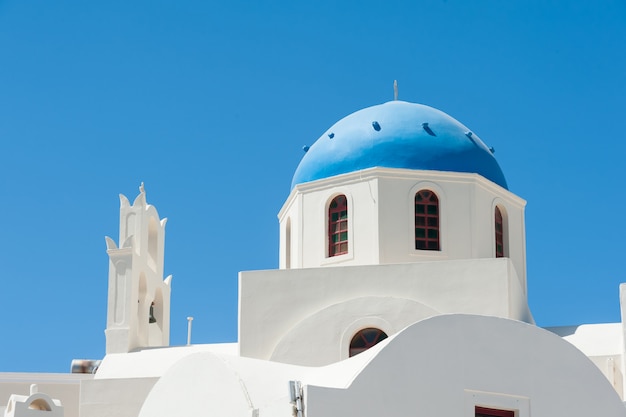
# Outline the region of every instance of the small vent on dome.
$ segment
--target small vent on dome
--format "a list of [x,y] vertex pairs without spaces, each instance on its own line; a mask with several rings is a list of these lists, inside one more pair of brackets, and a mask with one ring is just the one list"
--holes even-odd
[[473,133],[470,131],[466,132],[465,134],[470,140],[474,145],[478,146],[474,139],[473,138]]
[[380,131],[381,130],[381,126],[380,125],[377,121],[373,121],[372,124],[373,128],[377,131]]
[[495,148],[493,147],[489,147],[489,151],[493,154],[495,154]]
[[429,135],[433,136],[437,136],[436,135],[429,126],[428,122],[425,122],[421,124],[423,128]]
[[307,145],[303,146],[302,148],[305,153],[309,151],[308,150],[311,148]]
[[333,134],[332,132],[328,134],[328,137],[331,139],[333,139],[335,135],[334,136],[334,132]]

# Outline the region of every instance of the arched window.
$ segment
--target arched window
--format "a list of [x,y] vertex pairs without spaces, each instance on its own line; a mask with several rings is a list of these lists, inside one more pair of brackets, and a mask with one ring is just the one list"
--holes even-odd
[[503,217],[499,207],[495,206],[495,238],[496,256],[497,258],[506,256],[505,255],[504,227],[503,224]]
[[356,333],[352,339],[350,343],[349,352],[349,357],[354,356],[370,348],[383,340],[387,338],[387,334],[381,330],[376,328],[365,328]]
[[435,193],[429,190],[421,190],[415,194],[415,248],[421,250],[432,250],[436,251],[440,250],[439,225],[439,202]]
[[328,256],[332,257],[348,253],[348,209],[346,195],[339,195],[332,200],[329,206],[328,213]]

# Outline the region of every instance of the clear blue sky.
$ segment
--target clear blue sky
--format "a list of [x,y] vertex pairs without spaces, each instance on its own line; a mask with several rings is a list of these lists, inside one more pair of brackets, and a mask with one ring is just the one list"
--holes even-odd
[[302,146],[313,142],[333,123],[353,111],[393,99],[392,80],[399,80],[400,99],[427,104],[447,112],[477,133],[495,152],[512,191],[527,200],[527,249],[530,304],[539,326],[619,321],[618,284],[626,279],[624,272],[626,117],[626,3],[622,1],[308,1],[241,2],[167,1],[0,0],[0,371],[68,372],[72,358],[101,358],[104,354],[108,263],[103,236],[118,238],[119,192],[133,199],[144,180],[148,199],[167,222],[165,271],[173,277],[171,343],[186,343],[186,316],[194,316],[194,343],[237,340],[237,271],[278,267],[278,211],[288,194],[292,175],[303,153]]

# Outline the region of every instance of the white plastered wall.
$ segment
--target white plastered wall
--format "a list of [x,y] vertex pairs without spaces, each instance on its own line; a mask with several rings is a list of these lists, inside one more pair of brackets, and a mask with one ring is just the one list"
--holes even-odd
[[64,417],[64,413],[63,406],[60,400],[51,398],[49,395],[42,393],[32,392],[30,396],[16,395],[18,394],[11,395],[7,406],[3,414],[6,417],[37,417],[44,415],[47,417]]
[[455,417],[474,417],[475,406],[514,410],[516,417],[549,416],[587,417],[591,415],[618,417],[626,416],[626,409],[613,389],[596,367],[579,351],[555,335],[534,326],[518,322],[491,317],[449,315],[440,316],[420,322],[404,330],[392,339],[372,348],[378,350],[376,355],[353,380],[348,388],[338,390],[312,384],[308,385],[305,393],[307,417],[327,417],[352,415],[367,416],[401,416],[405,415]]
[[[377,216],[377,182],[375,177],[361,178],[355,175],[348,178],[338,176],[319,183],[314,191],[292,193],[280,213],[280,267],[284,269],[287,264],[285,245],[288,239],[291,243],[290,262],[291,268],[344,265],[379,264],[378,245],[378,225],[374,220]],[[346,196],[348,207],[349,253],[331,258],[327,257],[328,250],[327,223],[328,206],[331,200],[341,194]],[[291,238],[286,237],[288,219],[290,223]]]
[[81,385],[80,400],[80,417],[107,417],[111,416],[120,417],[137,417],[145,399],[154,385],[159,379],[155,377],[144,377],[142,378],[98,379],[87,381]]
[[[280,268],[306,268],[351,265],[383,264],[432,260],[495,258],[495,206],[501,207],[505,220],[506,255],[512,260],[522,285],[526,292],[525,236],[524,215],[525,201],[512,193],[476,174],[398,169],[373,168],[357,172],[297,185],[279,213],[280,231]],[[416,250],[414,240],[414,194],[423,189],[429,189],[438,195],[440,207],[440,235],[441,251]],[[327,244],[327,209],[329,201],[339,194],[345,194],[348,200],[349,254],[329,258]],[[289,252],[285,246],[290,243]]]
[[594,365],[579,351],[555,335],[534,326],[515,321],[491,317],[460,315],[444,315],[420,321],[355,357],[324,367],[304,367],[214,353],[200,352],[186,357],[173,365],[154,386],[139,413],[140,417],[168,417],[173,415],[239,417],[287,416],[297,414],[290,396],[289,381],[300,381],[304,389],[304,415],[308,417],[341,417],[357,415],[365,417],[406,416],[474,417],[475,405],[514,410],[517,417],[563,416],[574,417],[625,417],[626,410],[617,395]]
[[349,340],[359,329],[376,326],[390,335],[415,322],[438,314],[465,313],[497,316],[532,322],[525,295],[511,261],[506,258],[492,259],[420,262],[397,264],[241,272],[239,287],[239,348],[242,356],[303,365],[316,366],[337,362],[348,357]]
[[605,323],[601,324],[588,324],[573,326],[550,327],[545,329],[558,335],[573,345],[586,355],[600,370],[618,393],[623,399],[622,350],[623,352],[622,333],[623,324],[619,323]]
[[0,372],[0,406],[6,406],[11,395],[15,394],[25,396],[30,394],[32,384],[36,384],[38,392],[44,393],[55,399],[59,399],[63,405],[65,417],[79,417],[79,396],[81,383],[93,379],[94,375],[90,374],[54,374],[50,373],[46,374],[42,373],[4,373]]

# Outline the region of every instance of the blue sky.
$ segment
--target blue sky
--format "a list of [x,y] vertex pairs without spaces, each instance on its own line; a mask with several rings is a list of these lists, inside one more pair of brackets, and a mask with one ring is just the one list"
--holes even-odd
[[118,239],[119,192],[134,199],[143,180],[149,201],[167,219],[165,273],[173,275],[171,344],[186,343],[186,316],[194,316],[193,342],[204,343],[237,340],[237,271],[278,267],[278,211],[288,195],[292,175],[303,153],[302,146],[313,142],[333,123],[356,110],[393,99],[393,79],[399,82],[400,99],[427,104],[447,112],[477,133],[495,152],[512,191],[527,200],[527,249],[530,304],[539,326],[619,321],[618,284],[626,279],[623,272],[626,151],[626,3],[622,1],[396,1],[240,2],[160,1],[0,0],[0,341],[0,371],[68,372],[71,359],[103,357],[108,267],[104,235]]

